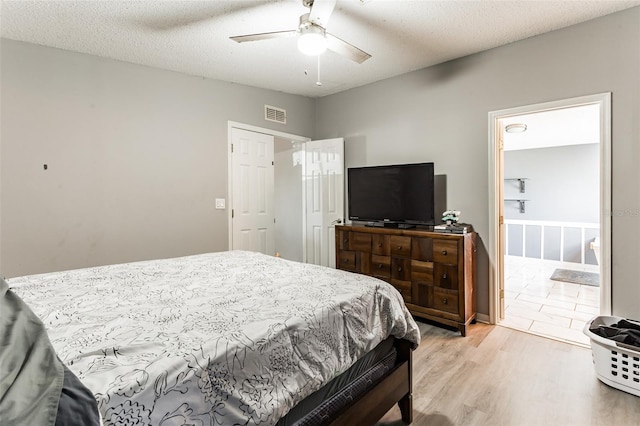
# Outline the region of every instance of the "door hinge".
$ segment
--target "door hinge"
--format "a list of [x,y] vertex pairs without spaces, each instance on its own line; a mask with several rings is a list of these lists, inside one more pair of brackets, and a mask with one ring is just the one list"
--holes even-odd
[[500,299],[504,299],[504,289],[500,289]]
[[231,152],[232,154],[234,150],[234,146],[232,143],[231,145]]
[[274,165],[274,161],[272,161],[272,167]]
[[501,215],[499,218],[499,225],[503,225],[504,223],[504,216]]
[[232,218],[233,220],[234,217],[234,209],[231,210]]

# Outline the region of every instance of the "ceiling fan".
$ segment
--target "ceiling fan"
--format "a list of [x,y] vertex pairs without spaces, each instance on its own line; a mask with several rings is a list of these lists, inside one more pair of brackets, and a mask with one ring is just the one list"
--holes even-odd
[[302,0],[303,5],[311,10],[307,13],[300,15],[298,29],[236,36],[229,38],[239,43],[285,37],[298,36],[298,47],[301,52],[311,56],[318,56],[328,49],[360,64],[371,57],[371,55],[358,48],[331,34],[326,31],[326,27],[337,0]]

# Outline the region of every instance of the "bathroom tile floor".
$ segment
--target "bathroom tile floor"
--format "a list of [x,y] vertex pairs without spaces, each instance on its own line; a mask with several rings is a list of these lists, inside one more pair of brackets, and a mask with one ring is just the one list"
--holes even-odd
[[589,346],[589,339],[583,332],[584,326],[590,319],[599,314],[600,287],[555,281],[549,278],[556,268],[561,268],[599,273],[598,265],[583,265],[510,256],[505,256],[505,318],[500,321],[500,325],[583,346]]

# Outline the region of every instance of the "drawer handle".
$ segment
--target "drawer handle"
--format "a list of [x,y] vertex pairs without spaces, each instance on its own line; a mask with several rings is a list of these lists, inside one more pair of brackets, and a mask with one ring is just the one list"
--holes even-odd
[[448,300],[447,298],[443,298],[443,304],[446,304],[444,305],[448,304]]
[[402,272],[402,268],[400,266],[398,269],[398,272]]
[[398,246],[397,249],[400,250],[402,249],[402,246]]
[[446,256],[447,255],[447,251],[445,250],[444,250],[441,252],[443,253],[441,254]]
[[344,243],[348,243],[348,239],[344,239],[343,241]]
[[447,278],[447,276],[446,271],[443,275],[442,279],[446,280]]
[[383,268],[383,264],[379,264],[378,267],[378,269],[382,269]]
[[378,246],[380,248],[384,245],[381,243],[379,243]]
[[349,260],[347,259],[343,259],[344,264],[345,263],[349,263]]

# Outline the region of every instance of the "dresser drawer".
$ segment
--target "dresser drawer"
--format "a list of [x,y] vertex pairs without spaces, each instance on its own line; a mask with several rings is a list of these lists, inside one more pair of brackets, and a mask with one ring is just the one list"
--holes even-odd
[[337,260],[338,262],[337,268],[340,269],[350,271],[356,271],[356,256],[355,252],[342,250],[338,254]]
[[431,285],[419,282],[420,281],[412,281],[412,289],[411,293],[412,299],[412,303],[421,307],[427,307],[431,308],[433,305],[432,301],[433,299],[433,291],[434,287]]
[[411,255],[412,259],[422,261],[426,261],[433,262],[433,239],[426,237],[412,237],[412,246]]
[[390,235],[379,235],[377,234],[372,236],[372,253],[377,255],[384,256],[390,256]]
[[350,240],[351,232],[347,231],[339,230],[341,231],[338,231],[336,240],[337,244],[337,249],[344,250],[349,250],[349,244]]
[[410,256],[411,252],[411,237],[391,235],[390,237],[391,253],[393,255],[406,256]]
[[434,293],[433,308],[438,310],[447,312],[455,314],[458,314],[458,292],[456,291],[436,288],[434,288]]
[[433,261],[435,262],[449,264],[457,264],[458,260],[458,240],[444,240],[434,239],[433,244]]
[[458,266],[445,264],[435,263],[434,268],[433,284],[438,287],[446,289],[458,290],[459,285],[458,276]]
[[388,256],[380,256],[375,254],[371,256],[371,274],[377,277],[388,278],[392,275],[390,274],[391,258]]
[[412,288],[412,285],[410,281],[391,279],[391,283],[401,294],[405,302],[410,303],[412,302],[411,292]]
[[411,263],[410,259],[391,257],[391,277],[394,279],[404,281],[409,281],[411,278]]
[[433,283],[434,266],[433,262],[427,262],[412,260],[411,263],[411,281],[422,284],[432,285]]
[[352,232],[350,238],[349,244],[349,249],[353,251],[358,251],[362,252],[371,253],[371,246],[372,236],[373,235],[359,232]]

